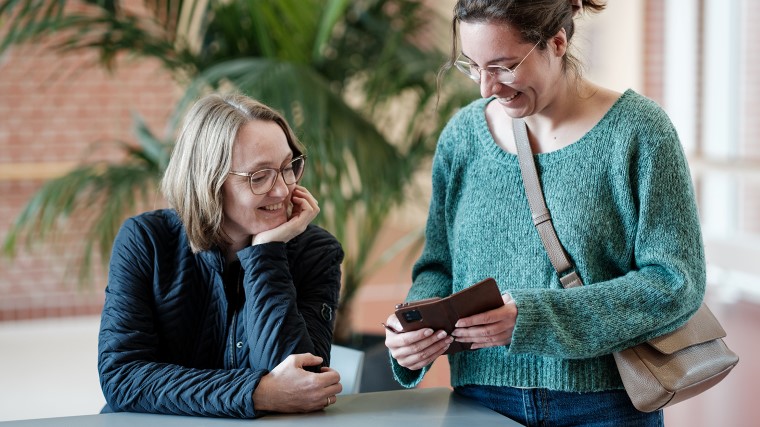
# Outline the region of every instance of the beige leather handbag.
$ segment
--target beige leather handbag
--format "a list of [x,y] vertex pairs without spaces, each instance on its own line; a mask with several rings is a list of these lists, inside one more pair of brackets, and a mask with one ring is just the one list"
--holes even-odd
[[[704,303],[696,313],[681,327],[672,332],[613,354],[614,358],[627,393],[636,408],[644,412],[652,412],[693,397],[720,382],[738,362],[738,356],[727,347],[723,340],[726,332]],[[584,285],[558,238],[545,202],[527,134],[527,129],[523,120],[513,120],[514,132],[522,178],[534,223],[551,262],[558,274],[562,285],[566,288]]]

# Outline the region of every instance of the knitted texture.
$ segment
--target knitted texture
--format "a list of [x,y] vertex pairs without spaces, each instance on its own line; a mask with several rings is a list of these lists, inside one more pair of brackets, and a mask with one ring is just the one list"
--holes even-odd
[[[413,285],[406,300],[447,296],[490,276],[495,278],[502,292],[510,292],[516,303],[518,314],[511,345],[460,353],[449,356],[452,386],[469,384],[548,388],[554,390],[585,392],[623,388],[611,353],[671,331],[686,322],[702,303],[705,285],[705,263],[699,220],[688,166],[675,130],[661,107],[630,89],[623,94],[594,128],[579,140],[559,150],[535,156],[544,194],[559,238],[574,262],[585,287],[563,289],[533,226],[516,155],[505,152],[493,141],[483,112],[490,99],[479,99],[458,112],[442,133],[433,164],[433,191],[426,230],[426,245],[413,270]],[[428,368],[410,372],[392,360],[395,377],[405,386],[417,385]]]

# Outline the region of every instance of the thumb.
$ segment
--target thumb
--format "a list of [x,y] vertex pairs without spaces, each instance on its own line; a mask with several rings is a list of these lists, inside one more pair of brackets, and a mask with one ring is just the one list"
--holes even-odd
[[323,360],[321,357],[313,355],[309,353],[305,353],[301,354],[294,355],[295,359],[296,366],[300,367],[307,366],[316,366],[321,364]]

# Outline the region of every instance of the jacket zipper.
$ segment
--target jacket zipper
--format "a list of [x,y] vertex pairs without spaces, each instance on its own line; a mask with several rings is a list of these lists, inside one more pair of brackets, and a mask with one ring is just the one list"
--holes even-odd
[[[231,321],[229,339],[230,353],[229,362],[232,369],[237,368],[237,364],[236,351],[237,347],[236,344],[236,340],[237,332],[236,334],[237,324],[238,310],[236,309],[233,313]],[[234,302],[237,306],[240,295],[241,280],[242,272],[242,264],[238,274],[237,286],[235,296],[235,300]],[[228,301],[228,305],[233,302]]]
[[229,339],[230,352],[229,361],[230,366],[232,369],[237,368],[236,359],[236,345],[235,341],[236,331],[236,326],[237,312],[234,312],[232,318]]

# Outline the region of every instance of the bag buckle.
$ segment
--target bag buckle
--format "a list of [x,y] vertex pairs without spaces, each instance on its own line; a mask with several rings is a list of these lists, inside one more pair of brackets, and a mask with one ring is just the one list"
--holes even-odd
[[564,288],[571,288],[581,286],[583,285],[583,283],[575,268],[571,266],[571,268],[559,274],[559,279],[561,283]]

